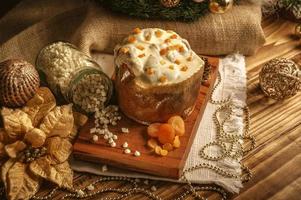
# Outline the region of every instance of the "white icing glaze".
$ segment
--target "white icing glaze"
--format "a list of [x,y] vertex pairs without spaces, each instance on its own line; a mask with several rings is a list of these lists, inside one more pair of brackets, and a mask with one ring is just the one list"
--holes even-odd
[[118,68],[125,64],[142,85],[161,85],[181,82],[189,78],[203,67],[204,67],[204,61],[193,51],[192,51],[188,42],[173,31],[167,31],[155,28],[142,29],[144,30],[135,29],[133,34],[124,39],[123,43],[115,47],[115,64]]

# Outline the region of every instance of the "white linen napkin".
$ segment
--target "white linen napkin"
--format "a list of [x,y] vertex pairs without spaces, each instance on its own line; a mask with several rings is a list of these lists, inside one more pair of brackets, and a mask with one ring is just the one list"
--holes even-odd
[[[221,75],[221,81],[214,95],[214,99],[224,99],[231,95],[233,101],[241,106],[246,105],[246,73],[244,56],[237,54],[224,57],[219,64],[219,71]],[[199,150],[205,145],[215,140],[216,134],[216,128],[213,119],[214,113],[219,106],[209,103],[208,104],[205,110],[204,116],[200,124],[187,160],[185,165],[184,170],[196,165],[204,162],[211,163],[226,170],[236,174],[241,174],[241,165],[239,160],[229,160],[225,159],[220,161],[206,161],[199,157]],[[108,176],[123,176],[135,178],[141,178],[174,182],[184,182],[180,180],[175,180],[124,170],[114,168],[109,166],[109,171],[102,171],[102,165],[78,160],[72,160],[71,165],[74,171],[93,173],[94,174]],[[227,178],[217,174],[211,170],[207,169],[198,169],[185,175],[190,182],[200,184],[216,184],[233,193],[238,193],[242,185],[241,178]],[[110,76],[113,72],[113,56],[109,55],[94,55],[93,57],[103,68],[105,72]],[[243,116],[237,114],[234,119],[228,126],[240,131],[235,134],[242,134],[244,125],[243,120]],[[216,149],[212,148],[208,150],[208,155],[216,155]]]

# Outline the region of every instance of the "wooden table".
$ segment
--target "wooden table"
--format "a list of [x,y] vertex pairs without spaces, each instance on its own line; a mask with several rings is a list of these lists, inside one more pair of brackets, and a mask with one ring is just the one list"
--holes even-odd
[[[241,193],[231,198],[238,200],[264,200],[268,199],[273,200],[297,200],[301,199],[301,103],[301,93],[291,99],[281,102],[274,102],[264,96],[258,86],[258,74],[263,63],[273,58],[280,57],[285,57],[289,58],[293,57],[301,52],[301,43],[292,36],[294,29],[295,23],[289,22],[282,19],[272,18],[264,20],[263,24],[267,39],[266,45],[254,56],[247,58],[248,80],[248,102],[251,112],[251,135],[255,136],[257,143],[257,147],[242,159],[246,165],[250,167],[254,175],[253,179],[247,183]],[[151,181],[151,185],[156,185],[158,189],[155,193],[159,195],[164,199],[172,200],[183,193],[185,185]],[[83,186],[99,177],[91,175],[75,173],[75,187]],[[101,184],[101,188],[111,187],[118,188],[125,187],[127,183],[115,182],[109,182]],[[217,194],[206,192],[202,195],[209,197],[210,200],[221,199]],[[147,198],[141,195],[137,195],[127,198],[133,200],[142,200]],[[47,184],[39,193],[39,195],[46,194],[49,190]],[[59,193],[52,199],[60,199],[64,193]],[[93,199],[99,199],[107,196],[105,195]],[[194,199],[190,197],[186,199]]]

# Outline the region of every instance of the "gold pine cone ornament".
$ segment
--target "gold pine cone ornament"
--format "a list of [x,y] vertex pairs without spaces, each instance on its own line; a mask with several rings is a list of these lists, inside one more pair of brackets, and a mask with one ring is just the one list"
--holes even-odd
[[22,60],[14,59],[10,59],[0,63],[0,106],[11,107],[20,107],[26,104],[35,94],[38,89],[40,84],[40,80],[39,75],[37,71],[34,66],[27,62]]
[[301,71],[300,66],[293,61],[288,59],[281,58],[277,58],[272,60],[265,64],[261,71],[259,75],[260,85],[265,95],[277,100],[281,100],[282,99],[291,97],[297,94],[297,93],[301,88]]
[[209,10],[213,13],[217,13],[221,14],[226,12],[227,11],[232,8],[234,0],[210,0],[209,3]]
[[172,8],[178,6],[181,0],[160,0],[160,2],[164,7],[168,8]]

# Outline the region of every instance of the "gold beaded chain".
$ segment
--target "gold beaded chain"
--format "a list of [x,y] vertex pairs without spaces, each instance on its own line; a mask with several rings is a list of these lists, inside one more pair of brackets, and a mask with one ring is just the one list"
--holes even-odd
[[[219,72],[217,82],[212,91],[210,98],[210,103],[214,104],[219,106],[213,115],[213,119],[216,129],[216,140],[207,144],[200,149],[199,156],[205,160],[210,161],[218,161],[228,157],[239,161],[243,155],[255,148],[255,139],[248,135],[250,127],[250,114],[248,106],[242,107],[234,106],[231,102],[231,96],[223,100],[214,100],[213,96],[221,81],[221,76]],[[162,198],[155,194],[150,190],[138,186],[139,179],[135,179],[126,177],[101,177],[90,184],[90,186],[96,185],[102,182],[119,181],[128,182],[132,187],[129,189],[123,189],[109,188],[94,190],[89,189],[89,186],[81,189],[63,189],[68,192],[61,199],[81,199],[94,197],[101,194],[108,193],[120,194],[118,196],[102,198],[102,200],[118,200],[137,194],[142,194],[151,199],[156,200],[161,200]],[[201,163],[197,165],[184,170],[180,179],[187,183],[188,189],[174,200],[184,200],[188,195],[192,194],[196,199],[205,200],[207,199],[198,194],[199,191],[209,191],[218,193],[221,197],[222,200],[228,200],[228,193],[221,187],[214,185],[203,186],[195,185],[195,186],[187,179],[186,175],[196,170],[204,169],[208,169],[224,177],[231,178],[240,178],[243,183],[247,182],[251,179],[252,174],[248,167],[244,166],[242,162],[240,161],[242,174],[234,174],[223,169],[208,162]],[[242,135],[228,134],[224,129],[225,124],[231,117],[234,113],[234,109],[241,109],[244,114],[244,130]],[[45,196],[33,196],[32,199],[37,200],[50,200],[58,190],[64,188],[55,187]],[[220,150],[220,155],[214,156],[210,156],[206,154],[206,149],[213,146],[217,146]],[[244,140],[249,140],[251,143],[250,149],[235,151],[235,145],[239,145],[239,149],[243,149],[242,144]],[[220,121],[218,117],[220,112],[226,113],[224,120]],[[207,63],[205,71],[211,70],[209,64]],[[5,192],[4,188],[0,188],[0,194],[4,194]],[[228,149],[226,144],[231,145]]]

